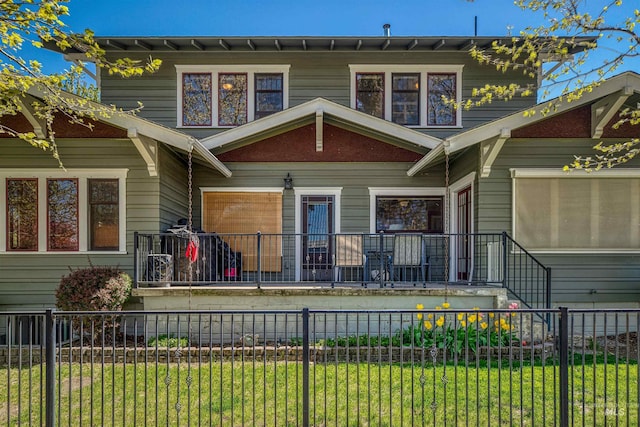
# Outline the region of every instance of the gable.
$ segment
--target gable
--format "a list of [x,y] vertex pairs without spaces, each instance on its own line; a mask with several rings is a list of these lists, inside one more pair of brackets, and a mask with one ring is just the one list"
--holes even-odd
[[[592,110],[591,103],[568,111],[536,122],[511,131],[511,138],[591,138],[591,130]],[[613,126],[619,119],[617,113],[605,127],[601,138],[634,138],[640,136],[640,127],[626,123],[615,130]]]
[[222,162],[414,162],[422,158],[424,153],[413,151],[386,143],[372,138],[325,123],[322,130],[323,136],[323,151],[316,151],[316,124],[306,125],[278,135],[216,155]]

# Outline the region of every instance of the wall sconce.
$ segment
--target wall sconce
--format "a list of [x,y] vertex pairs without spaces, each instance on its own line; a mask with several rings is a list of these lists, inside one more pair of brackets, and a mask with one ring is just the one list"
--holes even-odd
[[287,175],[284,179],[284,189],[293,189],[293,179],[290,175],[290,173],[287,173]]

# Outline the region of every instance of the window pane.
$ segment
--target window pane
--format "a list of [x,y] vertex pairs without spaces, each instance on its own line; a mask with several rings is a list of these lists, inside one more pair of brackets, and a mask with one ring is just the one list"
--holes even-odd
[[183,126],[212,126],[212,79],[211,74],[193,73],[185,73],[183,76],[183,104],[182,108],[183,112],[182,123]]
[[92,179],[88,181],[89,193],[89,212],[90,250],[117,250],[119,247],[119,200],[118,195],[119,183],[117,179]]
[[219,115],[218,124],[221,126],[233,126],[243,124],[247,122],[247,74],[221,74],[219,76]]
[[47,179],[47,186],[48,250],[78,250],[78,183],[77,179]]
[[356,108],[357,110],[374,116],[380,118],[384,118],[384,74],[364,74],[358,73],[356,76]]
[[37,189],[38,183],[36,179],[7,179],[7,250],[13,250],[36,251],[38,248],[38,220],[37,203],[38,191]]
[[444,125],[456,125],[456,112],[454,106],[445,104],[443,97],[446,99],[456,100],[456,74],[428,74],[427,116],[428,114],[427,124],[431,126]]
[[406,125],[419,125],[419,74],[393,74],[392,79],[392,121],[399,124]]
[[384,231],[397,232],[416,232],[439,233],[443,232],[443,198],[434,196],[420,197],[391,197],[379,196],[376,202],[376,232]]
[[283,110],[283,74],[255,74],[255,81],[256,100],[255,107],[255,118],[258,119]]

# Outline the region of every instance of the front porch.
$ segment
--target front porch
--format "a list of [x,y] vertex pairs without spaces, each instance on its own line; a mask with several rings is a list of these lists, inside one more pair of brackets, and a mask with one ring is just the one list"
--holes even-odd
[[[490,298],[482,303],[460,303],[459,307],[501,308],[507,299],[518,300],[524,307],[548,308],[550,300],[550,271],[505,233],[497,234],[340,233],[336,234],[238,234],[190,233],[183,229],[176,232],[149,234],[135,233],[134,294],[143,298],[145,309],[167,309],[186,308],[187,299],[182,306],[175,306],[186,292],[191,302],[198,301],[192,308],[233,307],[241,294],[243,310],[253,304],[244,297],[255,296],[260,298],[259,307],[271,306],[266,297],[282,296],[290,304],[299,297],[305,300],[299,306],[308,306],[311,295],[324,307],[324,300],[332,300],[326,307],[373,308],[372,301],[380,298],[379,308],[405,308],[428,302],[419,298],[433,298],[434,306],[451,297]],[[150,303],[158,297],[170,297],[171,303]],[[352,297],[357,299],[352,303],[343,305]],[[389,303],[392,295],[397,302]],[[222,304],[226,296],[231,299]]]

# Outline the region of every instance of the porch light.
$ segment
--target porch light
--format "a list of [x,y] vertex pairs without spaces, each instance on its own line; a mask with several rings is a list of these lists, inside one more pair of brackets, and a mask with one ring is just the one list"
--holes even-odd
[[287,173],[287,175],[284,179],[284,189],[293,189],[293,180],[289,173]]

